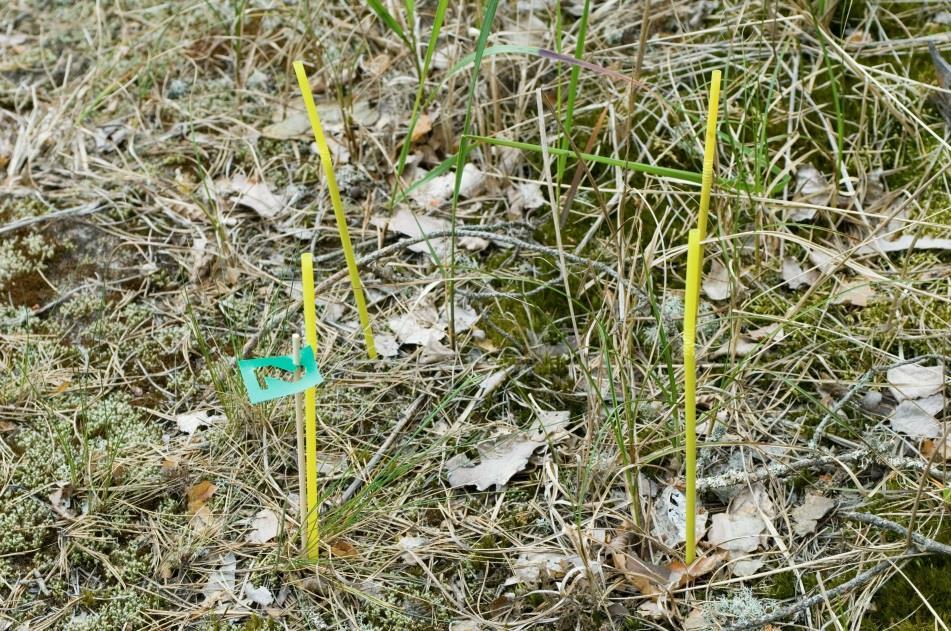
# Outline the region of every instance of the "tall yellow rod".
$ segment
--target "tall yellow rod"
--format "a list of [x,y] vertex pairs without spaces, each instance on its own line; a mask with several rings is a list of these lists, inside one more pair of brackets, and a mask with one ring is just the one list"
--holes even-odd
[[699,230],[695,228],[689,231],[688,242],[687,277],[685,296],[683,346],[685,414],[686,484],[686,547],[685,560],[688,565],[695,559],[696,479],[696,369],[695,346],[697,311],[699,296],[701,256]]
[[697,226],[701,243],[706,239],[707,219],[713,182],[713,173],[716,143],[716,132],[718,113],[721,76],[721,70],[713,70],[711,78],[711,83],[708,102],[708,110],[701,184],[701,192],[700,207]]
[[716,146],[716,136],[721,78],[721,70],[713,70],[708,101],[708,108],[701,187],[700,207],[698,216],[697,227],[689,231],[684,326],[685,424],[686,474],[686,563],[692,563],[696,555],[695,527],[696,515],[696,462],[697,456],[696,433],[696,356],[695,351],[696,325],[703,254],[702,243],[706,237],[707,219],[714,176],[713,172]]
[[307,76],[301,61],[295,61],[293,65],[313,132],[328,188],[343,249],[356,305],[364,335],[368,355],[370,359],[375,359],[377,355],[363,290],[347,225],[339,190],[335,178],[330,151],[321,124]]
[[[306,502],[307,510],[305,559],[317,560],[319,547],[319,520],[317,476],[316,435],[316,387],[311,387],[305,391],[305,455],[306,477]],[[304,253],[301,257],[301,262],[305,339],[316,356],[317,346],[316,313],[312,254]]]

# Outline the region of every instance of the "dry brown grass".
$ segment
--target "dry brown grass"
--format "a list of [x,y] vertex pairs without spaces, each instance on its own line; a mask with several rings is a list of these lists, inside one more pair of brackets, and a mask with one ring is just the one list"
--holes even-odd
[[[630,77],[638,64],[646,91],[582,70],[571,142],[584,150],[603,111],[592,154],[699,171],[707,77],[714,66],[726,72],[717,169],[722,178],[750,183],[750,191],[717,187],[707,257],[726,269],[727,296],[701,308],[704,508],[728,513],[730,496],[756,492],[774,504],[761,546],[688,583],[652,593],[634,556],[663,574],[683,551],[658,537],[656,511],[663,487],[681,485],[679,320],[686,235],[697,205],[696,186],[601,165],[582,167],[564,227],[551,224],[576,174],[536,155],[476,144],[470,162],[486,177],[483,188],[459,204],[460,235],[489,242],[481,251],[458,250],[454,268],[441,267],[374,221],[391,213],[393,192],[455,152],[467,102],[468,71],[448,77],[449,67],[473,49],[481,14],[475,5],[450,6],[430,78],[432,129],[414,145],[406,182],[395,185],[394,170],[418,83],[412,54],[368,9],[345,3],[50,3],[13,0],[0,8],[0,503],[0,629],[303,629],[682,628],[705,611],[707,628],[736,628],[772,613],[810,629],[947,628],[949,586],[934,582],[913,556],[947,569],[940,543],[949,543],[947,464],[890,427],[884,367],[912,358],[947,358],[951,295],[948,249],[915,249],[922,239],[951,237],[948,129],[931,99],[951,98],[937,88],[927,43],[947,53],[949,43],[939,3],[834,3],[816,21],[807,3],[593,3],[584,59]],[[301,324],[296,261],[307,248],[315,252],[319,288],[319,363],[328,380],[318,393],[324,515],[320,563],[298,560],[295,434],[290,402],[249,406],[234,366],[236,356],[285,354]],[[480,319],[445,348],[404,345],[398,356],[369,363],[364,354],[318,160],[306,138],[267,139],[265,129],[294,113],[296,90],[289,64],[303,58],[331,118],[340,182],[378,336],[398,316],[445,308],[447,278]],[[534,55],[486,56],[473,109],[473,133],[528,142],[561,143],[570,69]],[[569,410],[568,434],[546,448],[502,489],[450,489],[444,463],[487,439],[526,430],[544,410]],[[501,5],[489,42],[574,50],[581,4],[566,7],[559,45],[554,7],[541,2]],[[842,508],[887,519],[907,532],[832,513],[810,535],[796,535],[794,512],[808,492],[830,497]],[[239,175],[265,183],[286,202],[265,218],[214,184]],[[254,516],[264,509],[279,516],[280,533],[262,545],[247,540]],[[796,173],[814,165],[830,185],[810,198],[796,193]],[[810,285],[791,290],[780,275],[787,257],[816,273]],[[835,302],[847,282],[865,279],[874,291],[865,306]],[[518,185],[537,185],[545,203],[522,210],[510,195]],[[174,419],[198,409],[212,416],[209,426],[184,435]],[[867,247],[883,238],[913,238],[908,251],[877,253]],[[425,43],[433,9],[427,2],[410,28]],[[394,206],[449,220],[449,210],[407,201]],[[209,599],[203,592],[223,567],[235,576]],[[247,588],[267,587],[275,600],[266,606],[249,601]],[[215,491],[188,509],[188,492],[206,481]],[[420,410],[397,432],[404,411],[422,395]],[[372,471],[365,467],[392,434],[392,444]],[[490,374],[505,374],[491,392],[478,387]],[[869,392],[885,392],[884,408],[862,398]],[[906,545],[909,527],[930,549]],[[358,477],[364,482],[346,502],[339,499]],[[753,572],[735,577],[740,560]],[[388,3],[400,21],[406,8]]]

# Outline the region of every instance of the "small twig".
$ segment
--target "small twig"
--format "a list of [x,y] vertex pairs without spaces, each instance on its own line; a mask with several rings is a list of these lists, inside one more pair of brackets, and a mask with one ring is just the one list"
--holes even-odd
[[415,415],[418,409],[426,398],[426,394],[420,394],[413,402],[400,419],[387,438],[367,463],[361,475],[357,475],[341,496],[338,504],[344,504],[350,500],[369,478],[376,466],[386,453],[405,426]]
[[951,546],[936,541],[913,532],[897,523],[873,514],[855,512],[851,511],[839,511],[838,514],[847,519],[864,523],[905,536],[909,536],[923,550],[930,552],[951,556]]
[[759,628],[771,623],[787,619],[828,599],[830,600],[863,586],[876,576],[891,567],[896,563],[909,558],[915,555],[904,555],[894,559],[888,559],[881,562],[870,569],[857,575],[852,579],[832,589],[802,600],[795,604],[778,610],[758,618],[726,627],[726,631],[742,631],[748,629]]
[[92,214],[107,207],[100,202],[93,202],[78,206],[51,212],[43,215],[31,217],[8,223],[0,227],[0,235],[15,231],[19,229],[39,223],[67,217],[77,217]]
[[[842,464],[866,458],[873,458],[888,466],[897,469],[910,469],[923,472],[927,469],[927,463],[918,459],[896,456],[883,456],[879,451],[869,448],[863,448],[837,455],[825,455],[800,460],[787,464],[774,464],[761,467],[751,472],[740,470],[729,471],[723,474],[697,479],[697,492],[703,492],[726,488],[743,483],[750,483],[792,475],[800,471],[812,469],[832,464]],[[947,481],[951,477],[948,473],[928,470],[928,476]]]
[[800,460],[787,464],[774,464],[761,467],[753,471],[739,470],[729,471],[723,474],[697,479],[697,492],[703,492],[731,487],[738,484],[752,483],[792,475],[800,471],[817,468],[832,464],[850,462],[874,455],[872,449],[864,448],[838,455],[826,455]]

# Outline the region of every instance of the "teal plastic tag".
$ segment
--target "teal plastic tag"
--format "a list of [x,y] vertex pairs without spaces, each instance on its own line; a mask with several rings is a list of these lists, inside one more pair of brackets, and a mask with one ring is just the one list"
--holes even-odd
[[283,370],[293,374],[299,367],[294,364],[293,357],[289,355],[242,360],[237,363],[251,403],[255,404],[278,398],[295,394],[319,385],[323,382],[323,378],[318,369],[313,349],[308,345],[301,350],[301,367],[304,372],[300,379],[292,382],[265,376],[264,378],[265,388],[260,387],[255,371],[259,368],[271,367]]

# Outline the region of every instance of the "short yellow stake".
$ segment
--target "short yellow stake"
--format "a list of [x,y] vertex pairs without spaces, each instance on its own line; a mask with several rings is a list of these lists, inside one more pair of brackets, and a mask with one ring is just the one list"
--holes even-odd
[[711,83],[708,104],[708,111],[701,185],[701,192],[700,207],[697,224],[700,242],[704,241],[706,237],[707,218],[713,181],[713,171],[716,143],[716,129],[717,125],[721,75],[720,70],[713,70],[711,78]]
[[[319,518],[317,477],[316,434],[316,388],[312,387],[305,391],[305,455],[306,477],[306,504],[307,508],[305,557],[309,560],[317,560],[319,548]],[[316,354],[317,342],[315,296],[312,254],[306,253],[301,256],[302,281],[305,336],[306,343]]]
[[295,61],[293,65],[318,149],[330,196],[343,249],[358,312],[366,343],[368,356],[374,360],[377,356],[366,303],[353,249],[350,239],[343,207],[335,177],[330,153],[306,74],[301,61]]
[[683,356],[684,369],[686,476],[686,549],[685,560],[688,565],[695,559],[696,481],[696,369],[695,348],[696,324],[699,295],[701,256],[699,229],[690,229],[688,239],[687,272],[684,309]]

